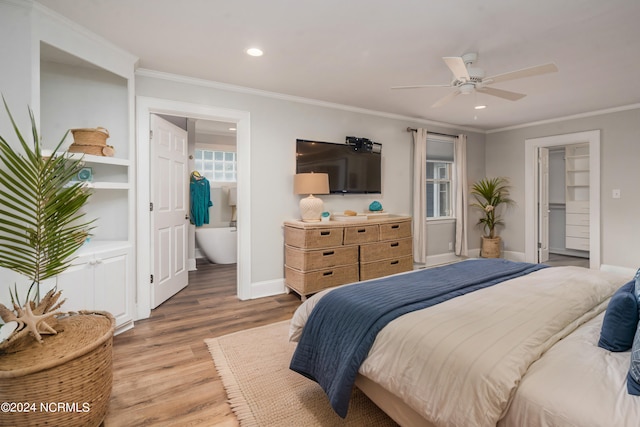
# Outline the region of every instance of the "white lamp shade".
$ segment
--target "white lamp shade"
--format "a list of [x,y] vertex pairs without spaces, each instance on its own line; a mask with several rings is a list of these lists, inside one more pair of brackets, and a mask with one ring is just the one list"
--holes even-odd
[[302,173],[294,175],[294,194],[329,194],[329,183],[328,174],[324,173]]

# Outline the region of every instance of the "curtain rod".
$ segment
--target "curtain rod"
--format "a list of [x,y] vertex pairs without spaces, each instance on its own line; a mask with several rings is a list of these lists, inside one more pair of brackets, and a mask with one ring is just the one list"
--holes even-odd
[[[456,138],[459,136],[455,135],[448,134],[436,132],[433,132],[429,131],[426,133],[430,134],[442,136],[453,137],[451,138]],[[407,127],[406,131],[409,132],[416,132],[417,130],[417,129],[409,127]]]

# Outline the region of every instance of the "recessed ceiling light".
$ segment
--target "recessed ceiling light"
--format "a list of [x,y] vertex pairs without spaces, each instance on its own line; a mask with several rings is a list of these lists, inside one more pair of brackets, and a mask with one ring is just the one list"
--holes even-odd
[[238,130],[234,127],[231,127],[227,130],[231,131],[235,131]]
[[478,105],[474,107],[477,110],[484,109],[488,106],[484,105]]
[[261,49],[257,48],[248,48],[246,52],[248,55],[258,57],[263,55],[263,51]]

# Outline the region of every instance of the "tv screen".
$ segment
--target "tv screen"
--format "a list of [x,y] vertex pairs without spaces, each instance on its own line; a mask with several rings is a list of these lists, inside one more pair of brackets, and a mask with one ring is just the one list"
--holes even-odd
[[360,193],[381,194],[381,153],[364,149],[353,145],[304,140],[298,139],[296,151],[296,173],[328,173],[329,179],[330,193],[344,194],[349,193]]

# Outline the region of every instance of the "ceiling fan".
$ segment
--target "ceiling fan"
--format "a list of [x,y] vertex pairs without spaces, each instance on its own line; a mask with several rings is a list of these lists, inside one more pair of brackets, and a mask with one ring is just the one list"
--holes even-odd
[[456,89],[433,104],[432,107],[439,107],[449,102],[460,94],[469,94],[475,91],[486,94],[513,101],[519,100],[527,95],[490,87],[488,85],[505,81],[534,76],[558,71],[557,66],[552,63],[536,66],[487,77],[483,69],[470,67],[478,59],[478,54],[473,52],[464,54],[460,57],[444,57],[442,58],[453,74],[453,79],[451,83],[447,85],[433,85],[427,84],[421,85],[399,86],[392,87],[392,89],[407,89],[441,87],[450,87]]

